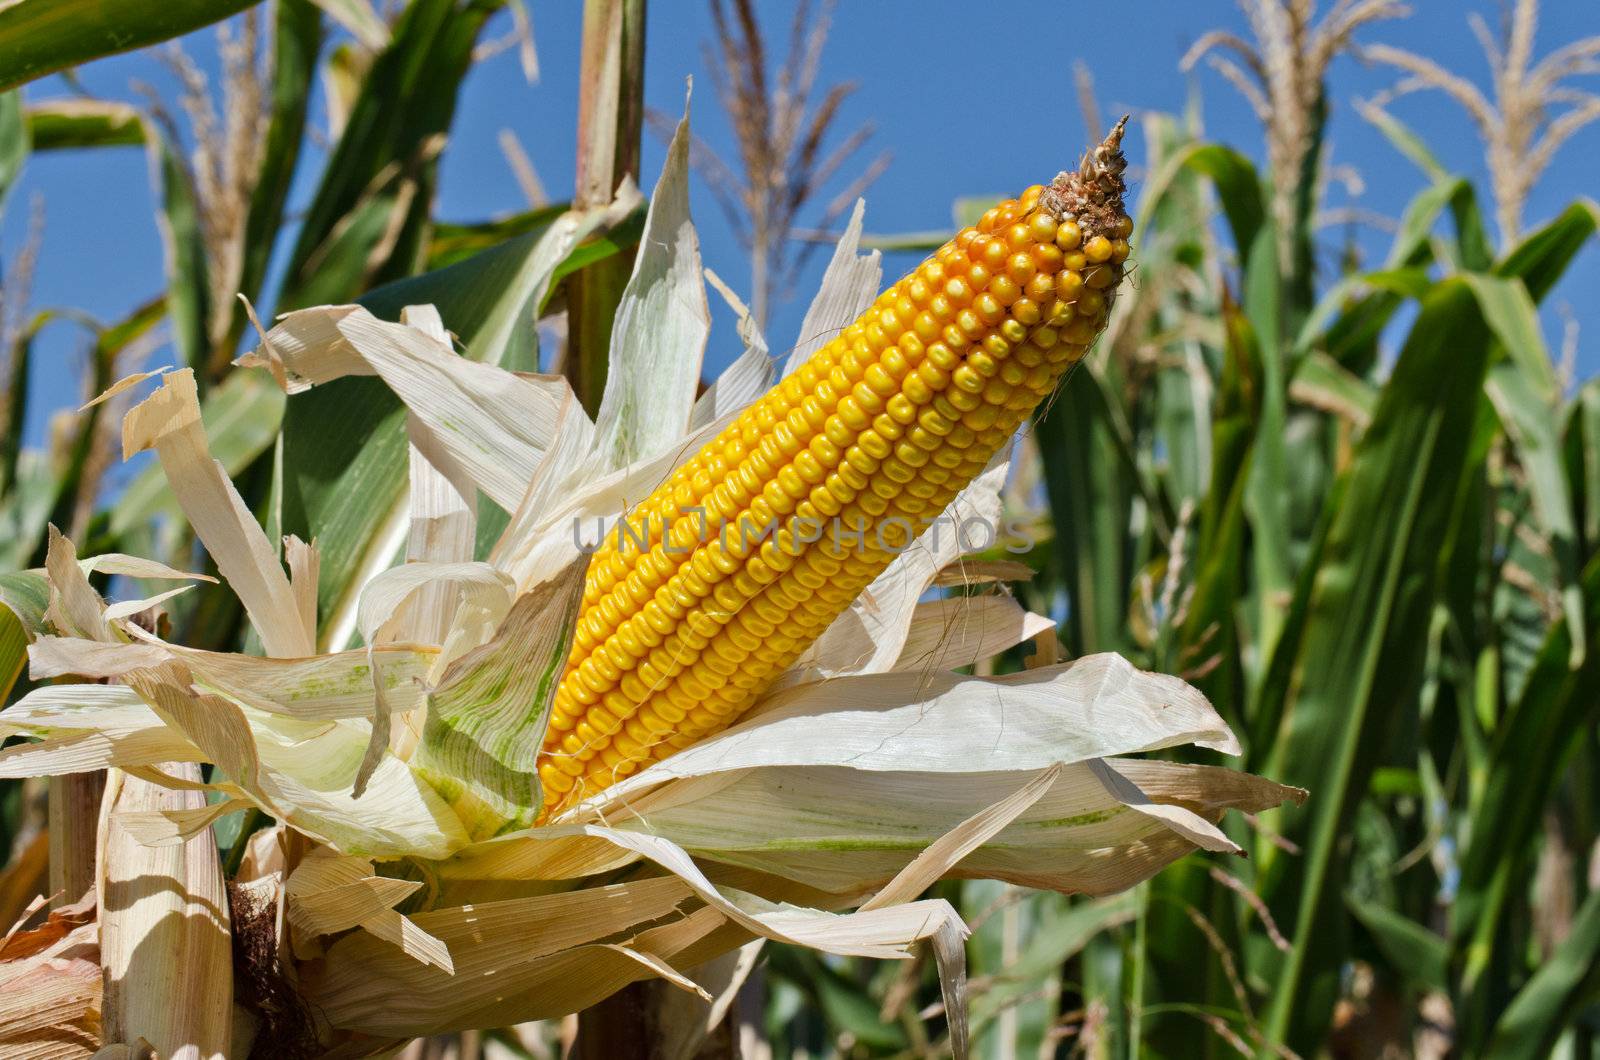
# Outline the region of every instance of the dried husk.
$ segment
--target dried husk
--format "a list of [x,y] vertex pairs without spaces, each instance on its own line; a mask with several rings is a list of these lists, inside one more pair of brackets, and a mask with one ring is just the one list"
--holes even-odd
[[109,778],[102,817],[98,909],[100,965],[104,976],[104,1039],[109,1042],[146,1041],[163,1057],[203,1060],[228,1056],[232,1024],[233,986],[228,900],[212,833],[203,829],[185,843],[157,847],[144,844],[124,826],[123,814],[204,809],[205,797],[198,789],[200,770],[192,764],[167,763],[164,773],[197,786],[186,790],[162,787],[115,770]]

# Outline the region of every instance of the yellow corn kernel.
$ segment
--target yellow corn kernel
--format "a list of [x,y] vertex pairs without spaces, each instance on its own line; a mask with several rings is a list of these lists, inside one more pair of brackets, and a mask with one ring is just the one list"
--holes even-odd
[[865,313],[683,464],[624,520],[628,532],[608,537],[591,559],[572,654],[554,697],[539,767],[546,817],[733,723],[987,463],[1104,329],[1133,228],[1122,209],[1121,124],[1079,167],[994,208],[881,295]]

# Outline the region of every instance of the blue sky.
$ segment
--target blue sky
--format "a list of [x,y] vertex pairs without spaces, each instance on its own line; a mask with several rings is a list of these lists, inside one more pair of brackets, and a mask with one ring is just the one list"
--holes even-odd
[[[889,168],[867,193],[867,228],[879,233],[947,226],[951,201],[967,194],[1012,193],[1074,161],[1086,141],[1071,78],[1075,59],[1089,64],[1106,113],[1177,110],[1198,86],[1208,135],[1261,160],[1263,139],[1254,117],[1232,88],[1208,70],[1185,76],[1177,67],[1189,44],[1210,28],[1248,33],[1237,7],[1222,0],[1126,0],[1122,3],[950,3],[857,0],[840,5],[823,59],[821,83],[850,80],[859,85],[840,118],[842,132],[868,120],[878,129],[859,166],[882,148],[893,153]],[[32,158],[0,221],[0,247],[9,258],[24,240],[30,199],[44,200],[45,236],[32,296],[34,307],[73,306],[110,322],[160,291],[163,267],[146,159],[139,148],[50,153]],[[540,82],[528,86],[512,52],[480,65],[468,78],[444,161],[437,215],[450,220],[477,220],[520,209],[524,201],[496,143],[502,127],[516,132],[554,197],[572,186],[581,7],[576,0],[530,1],[541,68]],[[1331,205],[1355,205],[1395,218],[1424,180],[1349,104],[1394,82],[1393,73],[1345,57],[1332,67],[1331,157],[1360,173],[1365,190],[1354,198],[1336,189]],[[719,151],[734,158],[732,136],[702,65],[702,44],[712,36],[707,6],[698,0],[656,0],[651,6],[646,56],[648,104],[674,115],[681,110],[686,77],[695,77],[693,125]],[[1485,87],[1488,69],[1465,20],[1470,9],[1499,24],[1496,0],[1415,0],[1411,19],[1365,27],[1357,39],[1412,48]],[[1565,305],[1580,325],[1579,377],[1591,377],[1600,365],[1600,246],[1592,242],[1547,304],[1546,342],[1559,346]],[[1400,100],[1395,112],[1422,133],[1446,166],[1487,185],[1481,147],[1466,116],[1436,92]],[[1528,201],[1526,225],[1535,226],[1581,195],[1600,198],[1600,125],[1571,140]],[[57,324],[40,338],[28,434],[39,439],[47,410],[77,404],[73,373],[86,340],[71,325]],[[706,264],[748,296],[748,261],[703,185],[692,198]],[[146,54],[100,60],[82,70],[82,81],[97,95],[138,101],[129,82],[142,79],[170,95],[173,78]],[[1593,0],[1548,0],[1542,7],[1537,56],[1579,37],[1600,32],[1600,4]],[[768,330],[774,350],[791,345],[828,253],[816,253],[793,298],[774,307]],[[708,353],[708,369],[720,367],[739,351],[730,316],[719,310]],[[792,8],[787,3],[760,3],[770,37],[783,41]],[[665,149],[659,139],[647,132],[643,183],[653,185]],[[185,40],[187,49],[214,71],[214,37],[208,29]],[[295,200],[304,203],[324,155],[316,150],[303,164]],[[1373,260],[1388,246],[1386,233],[1365,228],[1361,240]],[[55,77],[27,89],[36,100],[66,92]],[[891,277],[915,262],[902,256],[885,263]],[[848,166],[824,200],[854,176]],[[1143,150],[1136,137],[1129,155],[1138,166]],[[510,23],[501,15],[488,35],[502,33]]]

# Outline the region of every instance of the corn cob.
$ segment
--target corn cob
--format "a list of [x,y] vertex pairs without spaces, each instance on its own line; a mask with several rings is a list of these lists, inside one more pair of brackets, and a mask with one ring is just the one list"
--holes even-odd
[[1124,267],[1132,225],[1122,208],[1122,122],[1079,168],[996,206],[884,293],[861,317],[745,411],[625,518],[627,532],[610,536],[591,558],[571,656],[553,702],[539,769],[547,816],[732,723],[978,473],[1088,349],[1103,328]]

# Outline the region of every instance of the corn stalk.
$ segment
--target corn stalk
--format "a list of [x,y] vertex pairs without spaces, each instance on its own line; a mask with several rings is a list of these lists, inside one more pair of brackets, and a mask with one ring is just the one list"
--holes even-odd
[[[579,208],[599,208],[611,203],[624,179],[638,183],[644,103],[643,94],[646,0],[586,0],[584,8],[574,205]],[[633,253],[626,250],[578,270],[567,282],[567,336],[562,369],[591,416],[597,413],[605,385],[612,328],[617,305],[633,268]]]

